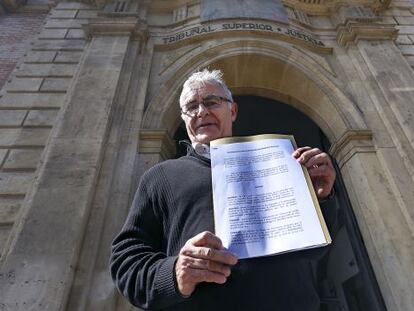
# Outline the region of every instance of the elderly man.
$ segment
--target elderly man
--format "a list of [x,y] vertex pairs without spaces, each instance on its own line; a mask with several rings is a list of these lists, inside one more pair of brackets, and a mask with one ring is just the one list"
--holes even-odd
[[[204,71],[193,73],[184,84],[180,100],[181,115],[191,142],[188,146],[187,155],[178,159],[165,161],[148,170],[142,177],[126,222],[120,233],[113,242],[111,261],[111,274],[118,288],[131,303],[144,309],[159,310],[253,310],[319,310],[319,299],[315,289],[309,262],[310,251],[302,251],[281,255],[241,260],[224,248],[220,240],[214,233],[211,174],[209,154],[209,142],[215,139],[232,135],[232,125],[237,115],[237,104],[233,101],[231,93],[223,81],[221,71]],[[307,167],[319,199],[324,199],[330,194],[335,178],[335,173],[329,156],[318,149],[304,147],[296,150],[293,155],[299,162]]]

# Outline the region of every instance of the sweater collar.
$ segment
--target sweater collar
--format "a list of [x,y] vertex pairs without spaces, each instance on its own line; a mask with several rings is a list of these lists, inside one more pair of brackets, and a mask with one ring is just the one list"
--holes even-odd
[[211,159],[210,152],[210,148],[208,145],[197,142],[193,142],[192,145],[193,148],[197,154],[206,158]]
[[198,154],[195,150],[189,140],[182,140],[178,142],[180,143],[178,144],[185,145],[187,149],[187,156],[190,156],[199,160],[206,163],[208,166],[211,163],[210,158],[205,158],[207,157]]

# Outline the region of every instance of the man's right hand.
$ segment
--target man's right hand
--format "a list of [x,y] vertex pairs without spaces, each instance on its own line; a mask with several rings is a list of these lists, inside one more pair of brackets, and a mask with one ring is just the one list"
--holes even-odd
[[235,255],[224,248],[220,239],[211,232],[205,231],[188,240],[180,251],[175,267],[178,289],[183,296],[188,296],[193,293],[197,284],[201,282],[209,282],[221,284],[225,283],[231,272],[231,266],[235,265],[238,259]]

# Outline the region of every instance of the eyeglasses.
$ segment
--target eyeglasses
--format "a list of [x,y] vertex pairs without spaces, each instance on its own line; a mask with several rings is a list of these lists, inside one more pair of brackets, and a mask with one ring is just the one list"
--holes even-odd
[[209,95],[202,99],[201,103],[194,101],[190,102],[186,104],[181,107],[181,112],[186,115],[190,117],[195,117],[197,114],[201,105],[206,109],[210,111],[211,110],[216,109],[220,107],[223,101],[230,103],[234,102],[233,101],[229,99],[219,96],[211,95]]

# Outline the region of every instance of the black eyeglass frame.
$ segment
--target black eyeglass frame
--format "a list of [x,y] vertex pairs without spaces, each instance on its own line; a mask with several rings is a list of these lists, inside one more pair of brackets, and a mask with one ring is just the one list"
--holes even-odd
[[[202,102],[192,101],[184,105],[180,109],[181,113],[190,117],[195,117],[197,114],[199,110],[199,106],[202,104],[205,109],[209,111],[211,110],[209,109],[214,109],[217,107],[213,107],[208,105],[206,107],[205,103],[206,101],[211,100],[218,99],[216,100],[224,101],[229,103],[233,103],[233,100],[221,96],[211,95],[207,95],[206,97],[201,100],[201,101]],[[189,113],[189,112],[190,111],[182,109],[189,105],[195,104],[196,103],[198,104],[197,109],[195,109],[193,113]],[[218,105],[217,108],[219,107]]]

